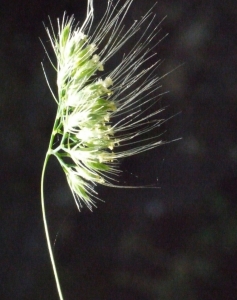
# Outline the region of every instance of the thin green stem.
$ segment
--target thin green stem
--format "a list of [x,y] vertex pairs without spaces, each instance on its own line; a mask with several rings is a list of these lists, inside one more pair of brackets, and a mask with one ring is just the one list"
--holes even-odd
[[45,172],[48,161],[51,154],[51,150],[55,134],[55,129],[58,123],[58,121],[57,117],[56,117],[51,136],[48,150],[46,154],[42,170],[41,179],[41,203],[43,220],[46,238],[51,263],[53,270],[54,277],[56,282],[57,292],[58,290],[59,299],[62,300],[64,299],[62,293],[57,271],[51,243],[50,238],[47,221],[45,208],[44,193],[44,182]]

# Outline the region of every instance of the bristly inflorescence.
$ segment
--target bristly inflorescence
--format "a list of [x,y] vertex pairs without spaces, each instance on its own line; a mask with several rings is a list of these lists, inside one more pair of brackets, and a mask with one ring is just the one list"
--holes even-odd
[[[157,76],[155,72],[160,61],[157,61],[147,68],[143,66],[154,56],[153,49],[156,43],[151,45],[159,29],[158,25],[151,30],[155,15],[150,10],[139,21],[135,21],[126,31],[123,26],[124,18],[133,0],[127,0],[119,10],[118,5],[119,1],[108,1],[108,6],[104,16],[95,31],[91,32],[93,17],[93,1],[89,0],[86,20],[81,26],[75,24],[74,17],[69,18],[64,14],[62,21],[58,20],[58,34],[54,34],[53,25],[50,29],[46,28],[57,59],[57,66],[56,64],[58,95],[54,97],[58,105],[57,113],[51,138],[48,155],[54,155],[58,160],[66,175],[68,183],[79,210],[84,202],[90,210],[95,205],[96,195],[95,187],[97,183],[114,186],[112,178],[119,173],[118,160],[153,148],[161,144],[157,133],[151,138],[146,134],[159,126],[163,120],[156,118],[161,110],[150,111],[158,96],[156,92],[160,87],[159,82],[161,78]],[[103,73],[107,62],[132,36],[140,30],[144,22],[146,22],[146,28],[140,31],[139,39],[111,72]],[[56,142],[60,136],[60,141],[54,146]]]
[[[134,21],[130,28],[124,28],[124,19],[133,0],[127,0],[119,9],[120,1],[108,0],[108,4],[105,14],[93,33],[92,26],[94,14],[93,7],[93,0],[88,0],[88,6],[86,19],[80,26],[75,23],[74,17],[68,17],[64,14],[62,20],[58,20],[58,33],[55,34],[52,24],[50,29],[46,28],[51,43],[56,56],[56,65],[53,65],[57,73],[57,96],[52,93],[57,105],[57,111],[47,153],[44,161],[41,178],[41,200],[43,219],[48,248],[58,293],[60,300],[64,299],[62,293],[55,262],[47,222],[44,197],[44,179],[46,167],[50,156],[54,154],[64,171],[79,211],[84,203],[91,211],[97,198],[95,187],[98,183],[110,186],[120,186],[113,182],[120,171],[118,165],[120,159],[149,150],[163,143],[156,130],[164,120],[157,118],[162,109],[156,109],[155,103],[159,100],[160,79],[166,75],[159,77],[156,73],[160,61],[155,59],[156,55],[152,49],[161,41],[156,41],[159,25],[153,26],[155,16],[150,9],[139,21]],[[112,71],[106,70],[106,62],[119,51],[128,40],[132,41],[129,52],[125,53]],[[140,36],[134,44],[133,38],[136,34]],[[146,67],[150,63],[150,67]]]

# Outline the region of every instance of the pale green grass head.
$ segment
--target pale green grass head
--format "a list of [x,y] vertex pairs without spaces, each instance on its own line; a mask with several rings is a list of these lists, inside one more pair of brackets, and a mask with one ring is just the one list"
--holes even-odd
[[[118,9],[119,0],[115,3],[109,1],[105,14],[97,28],[92,33],[93,9],[93,1],[89,0],[86,20],[80,26],[75,23],[74,17],[68,17],[65,13],[62,20],[58,20],[58,31],[57,35],[52,27],[46,29],[55,53],[57,61],[56,65],[58,94],[54,96],[58,106],[56,119],[52,135],[52,142],[48,152],[57,158],[63,169],[78,208],[80,209],[83,203],[90,209],[94,206],[97,195],[95,188],[97,183],[116,187],[114,180],[120,171],[118,165],[119,159],[151,149],[161,144],[158,133],[152,138],[148,138],[146,134],[160,125],[163,120],[158,119],[159,109],[144,116],[144,110],[155,104],[160,93],[156,93],[161,87],[159,83],[161,78],[156,73],[159,60],[147,67],[151,58],[156,55],[153,50],[154,46],[153,41],[159,29],[153,26],[154,16],[150,9],[139,21],[135,21],[130,27],[125,29],[123,24],[124,18],[133,0],[127,0],[122,7]],[[121,59],[112,71],[106,69],[106,63],[139,30],[140,38]],[[56,148],[52,148],[56,135],[60,140]],[[146,28],[141,27],[146,21]],[[139,86],[135,83],[139,82]],[[126,146],[126,150],[122,149]]]

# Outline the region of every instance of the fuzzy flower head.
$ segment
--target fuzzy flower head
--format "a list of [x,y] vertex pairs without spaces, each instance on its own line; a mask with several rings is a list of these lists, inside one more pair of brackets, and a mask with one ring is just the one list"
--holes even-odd
[[[157,128],[163,120],[157,119],[157,115],[161,110],[151,112],[151,108],[157,100],[158,95],[154,96],[155,92],[160,88],[159,82],[160,78],[155,74],[159,61],[147,68],[143,68],[144,64],[155,55],[152,50],[155,45],[150,45],[158,31],[158,26],[150,30],[154,17],[150,10],[144,15],[140,21],[135,21],[126,31],[123,26],[123,20],[133,0],[127,0],[122,7],[118,9],[119,0],[114,4],[108,0],[108,6],[103,18],[95,31],[91,32],[93,17],[93,2],[89,0],[86,19],[82,25],[75,24],[74,17],[69,18],[64,14],[62,21],[58,20],[58,35],[54,33],[53,27],[46,29],[55,53],[57,61],[56,65],[58,94],[55,98],[58,108],[48,153],[53,155],[57,158],[63,169],[78,208],[80,209],[83,203],[90,209],[95,205],[96,195],[95,187],[97,183],[113,186],[114,177],[119,174],[118,162],[120,158],[130,156],[153,148],[163,143],[159,139],[159,135],[153,133],[151,138],[147,133]],[[138,40],[112,71],[106,70],[106,62],[138,31],[146,20],[146,28],[140,31],[140,36]]]

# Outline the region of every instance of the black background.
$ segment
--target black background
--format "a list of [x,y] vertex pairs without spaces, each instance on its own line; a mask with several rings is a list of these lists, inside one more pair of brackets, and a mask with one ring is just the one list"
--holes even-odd
[[[165,60],[157,71],[161,75],[179,66],[177,70],[163,79],[163,91],[171,91],[163,97],[160,106],[167,106],[166,117],[180,113],[163,125],[163,138],[168,141],[181,137],[180,141],[171,143],[137,156],[122,160],[121,184],[136,186],[154,184],[159,185],[160,189],[117,189],[98,186],[99,197],[104,200],[92,214],[87,208],[78,213],[63,173],[56,161],[51,158],[46,174],[45,192],[47,216],[60,278],[65,299],[90,299],[94,300],[133,299],[186,300],[237,299],[237,217],[236,213],[237,177],[237,88],[236,81],[237,42],[237,8],[235,0],[180,1],[176,0],[167,1],[159,0],[153,11],[157,14],[156,23],[166,16],[159,39],[169,31],[169,36],[156,47],[157,57]],[[41,214],[40,197],[40,174],[56,111],[56,105],[47,87],[40,63],[43,62],[53,89],[56,76],[49,63],[38,37],[50,48],[43,22],[48,24],[48,14],[54,23],[57,17],[62,17],[64,11],[83,22],[86,10],[86,0],[37,1],[16,0],[0,2],[0,128],[1,150],[0,253],[0,299],[58,299],[48,255]],[[129,26],[134,19],[138,19],[154,4],[152,0],[134,0],[126,21]],[[106,7],[106,1],[95,1],[95,24],[100,20]],[[116,62],[112,59],[105,68],[109,70]]]

